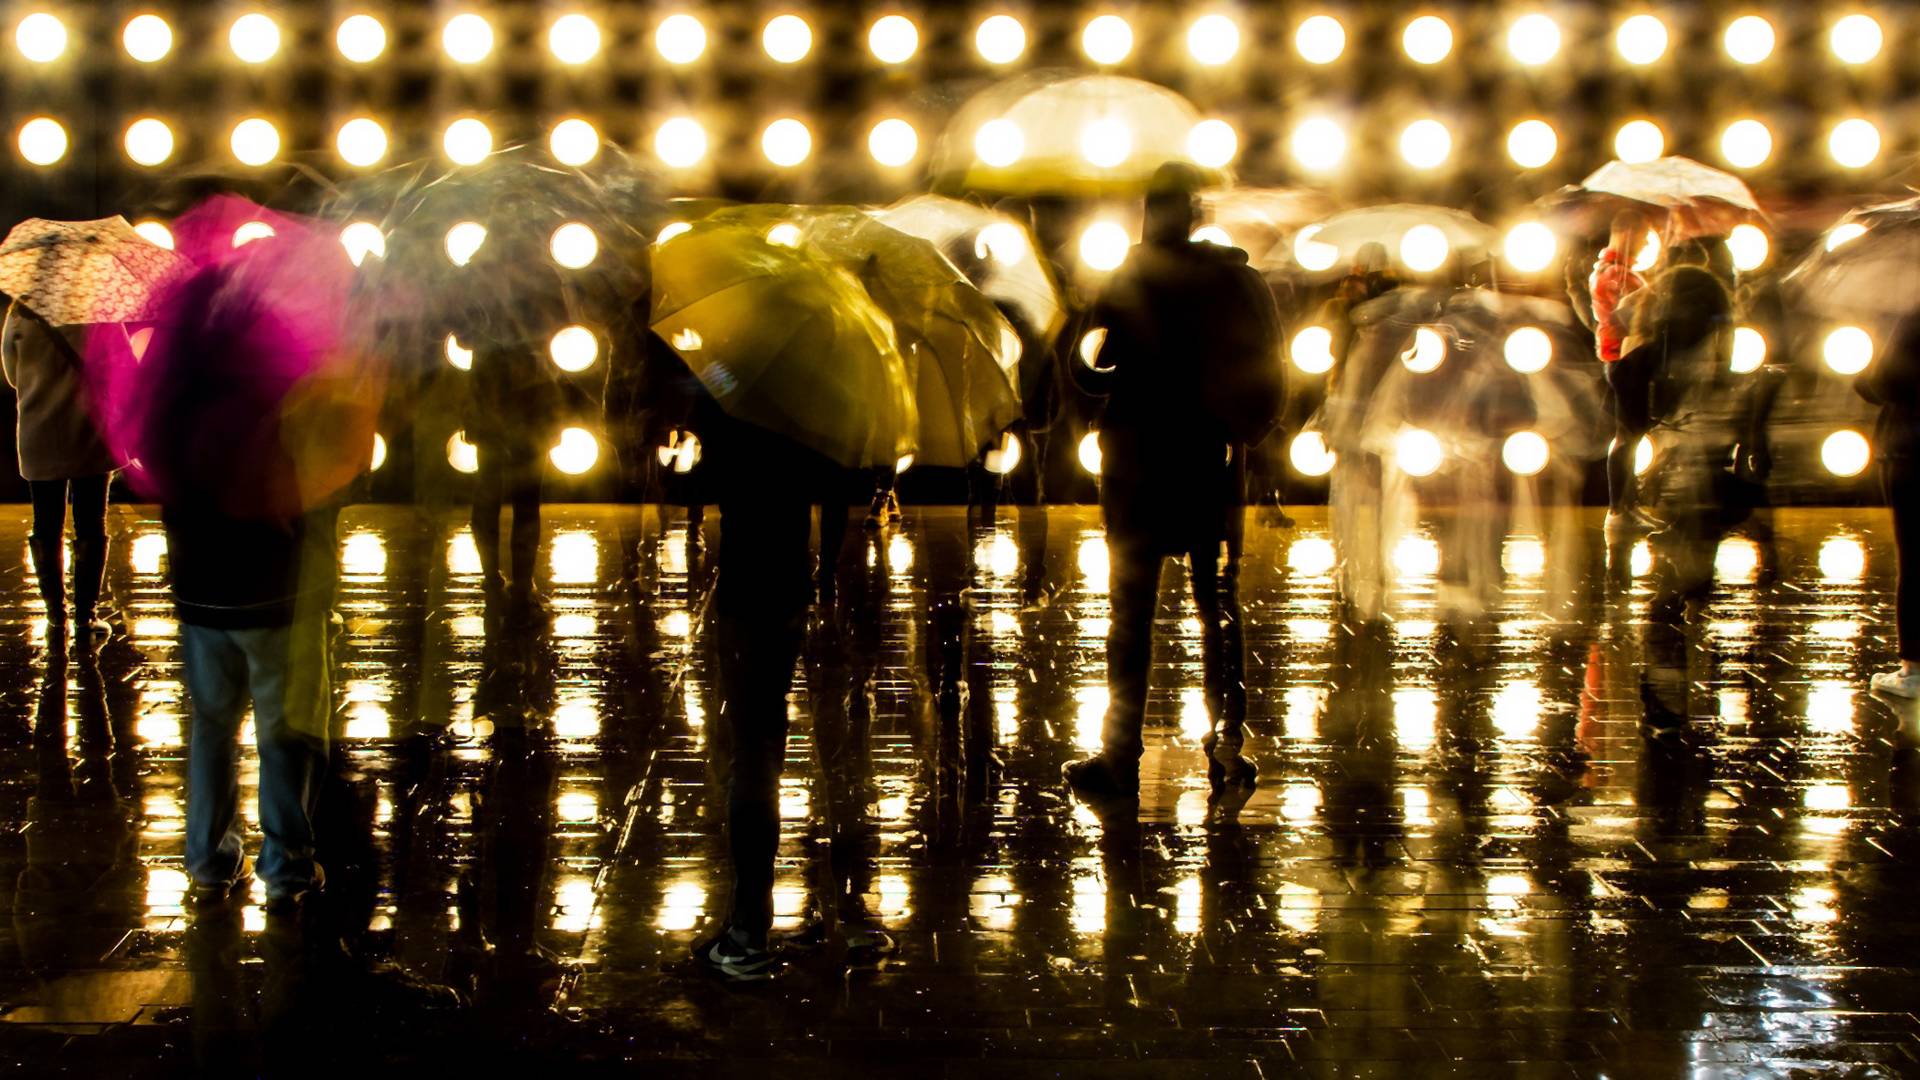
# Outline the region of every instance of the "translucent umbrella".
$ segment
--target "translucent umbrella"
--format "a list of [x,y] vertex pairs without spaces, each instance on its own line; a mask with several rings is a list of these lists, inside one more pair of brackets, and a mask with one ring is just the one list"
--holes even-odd
[[1293,265],[1287,241],[1302,228],[1324,219],[1336,209],[1327,193],[1307,188],[1238,188],[1204,193],[1199,201],[1208,223],[1223,230],[1234,245],[1247,252],[1251,263],[1258,269],[1281,269]]
[[1058,332],[1063,315],[1059,289],[1027,226],[1011,216],[971,202],[934,195],[919,195],[874,212],[875,218],[892,228],[931,242],[950,258],[986,297],[1015,311],[1039,341],[1047,342]]
[[188,268],[188,260],[141,237],[122,216],[70,223],[36,218],[18,223],[0,244],[0,292],[15,298],[51,325],[79,325],[123,322],[147,316],[153,291]]
[[951,120],[935,161],[936,183],[943,188],[1025,196],[1057,195],[1074,196],[1136,195],[1144,191],[1157,167],[1169,162],[1193,163],[1216,182],[1226,181],[1225,171],[1195,161],[1188,145],[1201,118],[1191,103],[1170,89],[1137,79],[1047,71],[1025,74],[991,86],[967,102]]
[[1542,200],[1541,207],[1565,227],[1587,236],[1605,232],[1614,216],[1622,210],[1637,209],[1653,215],[1670,238],[1725,235],[1738,223],[1764,223],[1766,218],[1750,188],[1740,178],[1683,156],[1668,156],[1645,162],[1611,161],[1587,177],[1579,186],[1566,188]]
[[1403,267],[1418,273],[1435,272],[1449,265],[1456,253],[1481,254],[1491,249],[1497,236],[1493,227],[1464,212],[1447,207],[1419,204],[1385,204],[1346,211],[1304,228],[1296,239],[1296,258],[1302,245],[1317,244],[1326,250],[1325,269],[1345,270],[1369,244],[1378,244]]
[[1858,209],[1843,216],[1784,279],[1804,305],[1832,319],[1898,319],[1920,307],[1920,294],[1915,293],[1916,276],[1920,274],[1920,197]]

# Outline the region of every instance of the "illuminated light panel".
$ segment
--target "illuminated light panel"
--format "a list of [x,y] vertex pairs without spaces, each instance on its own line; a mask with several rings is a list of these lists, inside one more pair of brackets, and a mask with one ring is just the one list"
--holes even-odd
[[1502,461],[1510,471],[1519,476],[1535,476],[1546,467],[1550,457],[1549,446],[1544,437],[1533,431],[1519,431],[1509,436],[1504,442],[1502,450]]
[[1241,43],[1241,33],[1238,24],[1229,16],[1217,13],[1202,15],[1190,25],[1186,38],[1189,54],[1195,62],[1205,66],[1221,66],[1230,62],[1238,53]]
[[1834,24],[1829,36],[1829,45],[1835,57],[1843,63],[1851,65],[1863,65],[1879,57],[1884,44],[1884,33],[1878,21],[1865,13],[1855,13],[1843,17]]
[[568,222],[555,229],[550,238],[550,254],[557,265],[569,269],[582,269],[592,264],[597,257],[599,249],[597,237],[592,228],[582,222]]
[[340,240],[354,266],[358,267],[370,256],[384,258],[386,254],[386,236],[377,224],[365,221],[357,221],[344,226],[340,234]]
[[1435,15],[1424,15],[1411,20],[1404,29],[1402,36],[1402,47],[1408,58],[1421,65],[1435,65],[1446,59],[1453,49],[1454,37],[1450,24],[1442,17]]
[[775,120],[767,126],[762,135],[761,146],[763,154],[770,163],[783,168],[796,166],[804,162],[811,154],[812,142],[810,131],[802,121],[789,117]]
[[278,24],[268,15],[256,11],[239,16],[230,27],[228,38],[230,48],[234,55],[243,62],[256,65],[266,63],[278,53],[281,43],[281,32]]
[[65,128],[57,121],[49,117],[41,116],[27,121],[19,130],[16,141],[21,156],[31,164],[44,167],[56,164],[67,154],[68,138]]
[[1748,272],[1759,268],[1766,263],[1770,253],[1770,241],[1765,231],[1755,225],[1743,223],[1734,227],[1727,237],[1726,244],[1736,269],[1742,272]]
[[919,36],[917,27],[912,20],[902,15],[895,14],[882,17],[874,22],[868,34],[868,44],[872,55],[883,64],[894,65],[903,64],[912,58],[918,50]]
[[1337,456],[1327,445],[1321,433],[1314,431],[1307,431],[1296,436],[1289,445],[1289,460],[1294,469],[1302,475],[1312,477],[1324,476],[1330,473],[1337,461]]
[[1866,330],[1857,326],[1841,326],[1829,332],[1823,342],[1822,353],[1824,362],[1835,373],[1848,376],[1857,375],[1868,367],[1874,356],[1874,342]]
[[876,162],[884,166],[896,168],[909,164],[917,157],[919,141],[917,132],[911,123],[901,118],[888,118],[880,121],[869,131],[868,144],[869,152]]
[[450,227],[445,238],[444,249],[450,261],[457,266],[466,266],[478,252],[486,240],[487,230],[481,223],[470,221],[462,221]]
[[558,444],[550,450],[549,459],[556,469],[568,475],[580,475],[586,473],[596,464],[599,454],[599,446],[597,440],[583,428],[570,426],[562,430]]
[[1122,118],[1112,117],[1091,122],[1082,129],[1079,139],[1079,149],[1082,157],[1095,167],[1112,168],[1123,164],[1131,154],[1133,143],[1132,130]]
[[1426,477],[1438,470],[1444,460],[1444,451],[1437,437],[1430,432],[1419,428],[1406,428],[1395,437],[1395,463],[1401,472],[1414,477]]
[[1768,351],[1768,342],[1760,331],[1750,326],[1740,326],[1735,329],[1732,347],[1730,366],[1735,373],[1746,374],[1757,370],[1764,364]]
[[597,358],[599,346],[598,338],[590,329],[579,325],[570,325],[559,330],[550,339],[549,354],[554,365],[564,372],[578,373],[592,366]]
[[696,61],[706,52],[708,36],[704,24],[695,16],[685,13],[678,13],[665,18],[656,29],[654,40],[656,51],[671,65],[687,65]]
[[385,50],[387,42],[386,28],[379,19],[369,14],[355,14],[342,21],[336,31],[335,40],[336,47],[342,57],[353,63],[360,64],[370,63],[379,57]]
[[1304,119],[1294,130],[1289,139],[1289,151],[1295,162],[1305,171],[1312,174],[1323,175],[1337,170],[1344,162],[1348,146],[1347,134],[1339,122],[1330,117],[1321,116]]
[[1670,35],[1665,23],[1655,15],[1642,13],[1632,16],[1622,22],[1615,34],[1615,47],[1621,58],[1631,65],[1645,66],[1655,63],[1665,55],[1669,45]]
[[1561,45],[1561,32],[1557,23],[1549,16],[1538,12],[1525,15],[1515,20],[1508,30],[1507,45],[1510,55],[1523,66],[1537,67],[1549,63],[1558,55]]
[[1190,132],[1187,141],[1187,154],[1195,163],[1210,168],[1223,168],[1232,162],[1237,155],[1239,146],[1238,135],[1233,126],[1225,120],[1210,118],[1196,123]]
[[1657,159],[1665,153],[1665,133],[1657,124],[1645,119],[1636,119],[1623,124],[1616,133],[1613,143],[1615,156],[1625,163],[1646,163]]
[[584,119],[575,117],[563,120],[554,126],[549,136],[549,150],[553,157],[562,164],[570,166],[585,166],[596,158],[601,148],[600,135],[592,123]]
[[444,26],[441,39],[443,50],[456,64],[469,65],[480,63],[490,55],[494,46],[494,31],[492,25],[482,16],[471,13],[461,13],[450,19]]
[[553,56],[563,64],[580,65],[591,61],[599,52],[602,46],[602,35],[598,24],[588,15],[577,13],[571,13],[562,16],[553,23],[548,32],[548,47]]
[[1835,162],[1845,168],[1856,169],[1872,164],[1879,157],[1882,147],[1882,136],[1877,126],[1868,119],[1856,117],[1843,120],[1836,124],[1829,133],[1828,144],[1829,153]]
[[378,121],[364,116],[346,121],[335,134],[336,150],[344,162],[357,167],[369,167],[377,164],[387,156],[389,143],[387,132]]
[[1517,123],[1509,132],[1506,145],[1509,158],[1522,167],[1530,169],[1541,168],[1552,162],[1557,154],[1557,132],[1548,122],[1538,119],[1529,119]]
[[1421,273],[1433,272],[1443,266],[1451,254],[1451,246],[1445,233],[1439,227],[1429,224],[1420,224],[1408,229],[1401,239],[1398,250],[1401,262],[1409,269]]
[[1754,65],[1762,62],[1772,55],[1777,40],[1772,24],[1766,19],[1757,15],[1746,15],[1734,20],[1728,25],[1723,38],[1723,45],[1730,58],[1743,65]]
[[464,117],[451,122],[443,133],[443,149],[449,159],[458,165],[475,165],[482,161],[493,151],[493,134],[485,122],[475,117]]
[[1446,360],[1448,349],[1447,341],[1440,332],[1429,326],[1419,326],[1415,331],[1412,341],[1407,349],[1402,352],[1399,359],[1408,370],[1418,374],[1428,374],[1438,369]]
[[138,164],[150,167],[164,164],[172,155],[176,144],[171,128],[162,120],[150,116],[135,121],[124,132],[124,147],[129,158]]
[[673,168],[689,168],[700,163],[706,156],[708,145],[707,133],[701,124],[690,117],[674,117],[664,122],[656,132],[653,145],[656,156],[664,163]]
[[1731,122],[1724,130],[1720,142],[1721,153],[1725,160],[1736,168],[1749,169],[1761,166],[1771,157],[1773,146],[1772,131],[1762,122],[1751,117]]
[[1303,59],[1312,64],[1321,65],[1331,64],[1343,54],[1346,43],[1346,34],[1343,26],[1338,19],[1328,15],[1316,15],[1303,20],[1295,32],[1294,42],[1296,50]]
[[1551,360],[1553,351],[1551,338],[1540,327],[1524,326],[1511,331],[1504,342],[1503,354],[1507,363],[1513,370],[1526,374],[1538,373],[1546,368]]
[[1871,447],[1866,438],[1857,431],[1850,429],[1842,429],[1831,434],[1823,441],[1820,452],[1822,463],[1829,472],[1838,477],[1848,478],[1857,476],[1865,470],[1871,461]]
[[1081,235],[1078,246],[1081,262],[1093,270],[1104,272],[1116,269],[1123,263],[1132,244],[1132,238],[1125,227],[1113,221],[1099,221],[1088,226]]
[[1399,147],[1403,160],[1414,169],[1422,171],[1436,169],[1445,164],[1451,155],[1452,143],[1451,134],[1446,125],[1436,119],[1424,118],[1408,124],[1399,137]]
[[254,117],[240,121],[232,130],[230,137],[230,146],[235,158],[243,164],[256,167],[266,165],[279,155],[281,141],[280,134],[274,124],[264,118]]
[[1315,325],[1306,327],[1296,333],[1290,344],[1289,354],[1296,367],[1309,374],[1323,374],[1331,369],[1336,361],[1331,351],[1333,339],[1329,328]]
[[1550,227],[1541,222],[1531,221],[1517,224],[1507,232],[1503,240],[1503,255],[1511,267],[1523,273],[1538,273],[1551,265],[1558,252],[1557,238]]

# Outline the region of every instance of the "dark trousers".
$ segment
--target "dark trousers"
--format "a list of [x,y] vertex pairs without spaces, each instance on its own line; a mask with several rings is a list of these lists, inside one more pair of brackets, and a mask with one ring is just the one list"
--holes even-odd
[[1606,459],[1610,510],[1624,513],[1633,507],[1636,491],[1634,459],[1638,443],[1653,427],[1651,412],[1652,357],[1644,351],[1637,351],[1604,366],[1615,417],[1615,439]]
[[[1153,629],[1163,556],[1156,546],[1140,537],[1108,533],[1111,615],[1108,643],[1109,704],[1103,732],[1104,754],[1118,763],[1136,762],[1143,753],[1142,727],[1149,686]],[[1241,613],[1237,595],[1237,562],[1229,555],[1232,545],[1225,541],[1198,546],[1184,554],[1188,562],[1192,590],[1202,627],[1203,676],[1209,712],[1216,732],[1224,745],[1237,747],[1242,743],[1246,703]]]
[[501,511],[510,505],[513,512],[507,579],[518,589],[531,590],[536,574],[535,564],[540,528],[541,474],[539,449],[530,443],[511,441],[476,446],[477,469],[472,490],[472,529],[483,572],[490,576],[500,574]]
[[108,502],[109,474],[79,478],[28,482],[33,511],[31,533],[33,539],[58,543],[63,536],[67,505],[70,500],[73,511],[73,529],[76,540],[104,539],[106,535],[105,519]]
[[1895,599],[1898,655],[1902,661],[1920,661],[1920,549],[1920,485],[1920,462],[1908,456],[1889,456],[1881,460],[1881,477],[1885,501],[1891,512],[1897,559],[1897,575]]

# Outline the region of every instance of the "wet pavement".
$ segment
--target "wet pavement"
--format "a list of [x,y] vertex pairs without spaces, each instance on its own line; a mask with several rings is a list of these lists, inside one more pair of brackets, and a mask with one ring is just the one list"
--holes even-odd
[[[718,707],[699,644],[711,568],[675,510],[552,507],[541,557],[548,613],[527,633],[488,618],[470,537],[454,518],[376,506],[346,516],[335,679],[343,734],[320,814],[328,901],[296,927],[263,916],[258,892],[227,917],[183,913],[184,708],[161,534],[150,513],[116,506],[111,591],[126,625],[94,664],[51,659],[25,559],[24,512],[1,522],[0,760],[0,1060],[11,1074],[172,1075],[410,1063],[423,1067],[672,1065],[690,1076],[802,1068],[809,1075],[1387,1076],[1894,1075],[1918,1072],[1920,720],[1865,691],[1865,676],[1891,657],[1892,542],[1881,510],[1787,510],[1718,542],[1713,593],[1679,628],[1648,621],[1656,560],[1643,544],[1606,552],[1598,525],[1503,541],[1498,586],[1468,618],[1444,581],[1449,523],[1434,519],[1393,546],[1387,620],[1352,628],[1341,617],[1327,515],[1308,509],[1292,527],[1251,523],[1242,573],[1256,794],[1240,808],[1208,804],[1198,627],[1177,570],[1166,573],[1139,815],[1105,820],[1064,795],[1059,765],[1096,744],[1104,704],[1105,548],[1091,509],[1003,510],[995,529],[970,533],[959,510],[918,510],[882,534],[853,532],[833,606],[818,608],[794,696],[775,929],[796,934],[788,976],[755,989],[727,988],[677,971],[688,945],[726,905],[718,802],[707,781]],[[927,613],[961,602],[966,634],[942,639]],[[854,944],[883,929],[899,947],[879,962]],[[1648,735],[1649,712],[1689,718],[1679,734]]]

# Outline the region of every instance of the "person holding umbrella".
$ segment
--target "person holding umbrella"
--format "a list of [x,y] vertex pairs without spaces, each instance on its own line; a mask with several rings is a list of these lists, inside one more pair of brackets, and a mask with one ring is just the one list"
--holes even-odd
[[1634,268],[1646,245],[1647,223],[1639,212],[1622,211],[1612,221],[1609,244],[1597,255],[1585,291],[1592,315],[1597,353],[1603,365],[1615,415],[1615,437],[1607,458],[1609,509],[1606,526],[1616,532],[1634,523],[1645,524],[1635,511],[1634,455],[1638,442],[1653,427],[1649,413],[1652,372],[1649,358],[1623,359],[1622,348],[1630,329],[1624,303],[1645,285]]
[[1895,602],[1898,667],[1872,675],[1871,686],[1875,692],[1905,698],[1920,698],[1920,459],[1920,341],[1920,318],[1907,316],[1891,347],[1855,380],[1856,389],[1866,400],[1880,406],[1872,445],[1879,460],[1884,498],[1891,513],[1897,560]]
[[1186,557],[1203,628],[1203,661],[1213,728],[1204,739],[1215,793],[1251,792],[1256,768],[1241,756],[1245,707],[1244,660],[1231,545],[1242,510],[1244,446],[1258,441],[1275,423],[1285,401],[1277,316],[1269,290],[1239,249],[1190,240],[1197,220],[1193,196],[1205,176],[1190,166],[1171,162],[1158,168],[1147,190],[1144,243],[1134,248],[1095,306],[1093,321],[1107,331],[1095,367],[1082,377],[1108,397],[1100,429],[1103,455],[1101,498],[1111,568],[1108,664],[1111,699],[1100,753],[1067,765],[1062,775],[1076,792],[1099,803],[1136,798],[1160,567],[1165,556]]

